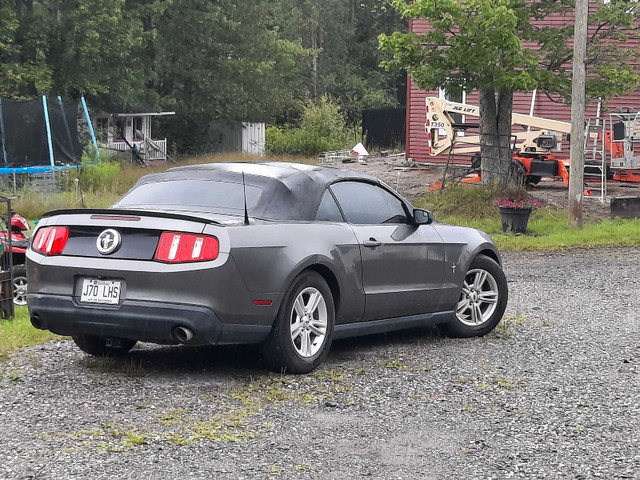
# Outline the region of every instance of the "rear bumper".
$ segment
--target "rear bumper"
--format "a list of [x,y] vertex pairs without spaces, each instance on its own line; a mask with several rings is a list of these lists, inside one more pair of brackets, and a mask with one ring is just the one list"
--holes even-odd
[[30,315],[37,317],[43,329],[62,335],[87,334],[161,343],[178,343],[175,338],[173,332],[176,327],[187,327],[195,334],[189,344],[196,345],[210,344],[217,345],[224,344],[257,343],[263,341],[269,334],[270,326],[258,325],[224,324],[211,309],[199,306],[146,301],[126,300],[120,305],[116,307],[82,305],[73,297],[43,294],[28,294],[27,299]]

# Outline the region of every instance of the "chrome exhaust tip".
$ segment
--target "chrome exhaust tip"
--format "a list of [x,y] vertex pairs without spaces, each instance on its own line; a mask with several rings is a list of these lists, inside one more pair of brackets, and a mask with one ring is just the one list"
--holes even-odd
[[188,343],[193,337],[193,332],[189,328],[183,327],[176,327],[173,332],[175,338],[181,343]]

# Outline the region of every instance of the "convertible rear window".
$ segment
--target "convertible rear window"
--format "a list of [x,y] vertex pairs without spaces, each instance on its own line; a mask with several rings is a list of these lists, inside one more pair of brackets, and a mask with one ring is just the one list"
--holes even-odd
[[201,180],[184,179],[149,183],[144,183],[136,187],[121,199],[115,206],[144,206],[185,207],[192,210],[211,211],[225,213],[238,213],[244,211],[244,192],[246,188],[247,209],[251,209],[256,206],[262,194],[262,188],[252,185],[244,185],[240,183],[212,180]]

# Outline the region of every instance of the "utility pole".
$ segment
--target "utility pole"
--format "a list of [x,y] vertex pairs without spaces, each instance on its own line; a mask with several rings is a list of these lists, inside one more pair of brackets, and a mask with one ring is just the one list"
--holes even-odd
[[586,69],[585,65],[588,21],[589,0],[575,0],[575,14],[573,66],[571,116],[570,163],[568,222],[569,228],[581,228],[583,224],[584,165],[585,149],[585,89]]

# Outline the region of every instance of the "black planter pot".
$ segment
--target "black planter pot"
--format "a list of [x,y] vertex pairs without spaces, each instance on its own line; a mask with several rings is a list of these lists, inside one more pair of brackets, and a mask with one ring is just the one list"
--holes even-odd
[[502,230],[503,233],[507,233],[524,234],[527,229],[528,220],[532,210],[531,208],[498,207],[501,216]]

